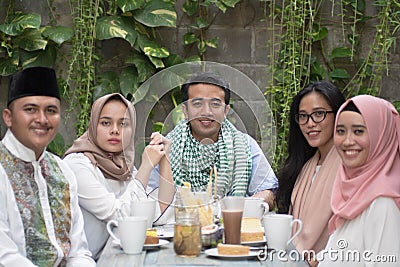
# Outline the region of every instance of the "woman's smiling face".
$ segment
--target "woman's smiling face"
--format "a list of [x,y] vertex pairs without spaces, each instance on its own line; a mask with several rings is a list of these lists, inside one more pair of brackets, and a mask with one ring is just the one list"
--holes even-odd
[[[332,146],[332,140],[334,129],[334,113],[327,113],[325,119],[318,123],[315,123],[309,116],[307,123],[299,126],[303,134],[310,146],[318,148],[320,150],[329,150]],[[323,95],[317,92],[310,92],[301,99],[299,106],[298,114],[310,114],[317,111],[332,111],[332,107],[330,106],[328,102]]]
[[339,114],[334,139],[334,144],[338,152],[342,159],[343,163],[346,168],[355,168],[364,165],[367,161],[370,149],[370,141],[366,125],[363,118],[361,114],[353,111],[344,111]]

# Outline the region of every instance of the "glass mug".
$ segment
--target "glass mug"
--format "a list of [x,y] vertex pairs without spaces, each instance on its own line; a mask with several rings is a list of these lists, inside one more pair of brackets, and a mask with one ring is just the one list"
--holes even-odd
[[173,239],[174,245],[174,249],[175,253],[179,256],[186,257],[196,257],[200,254],[202,246],[201,233],[201,227],[200,223],[197,209],[193,208],[184,208],[175,212],[174,238]]

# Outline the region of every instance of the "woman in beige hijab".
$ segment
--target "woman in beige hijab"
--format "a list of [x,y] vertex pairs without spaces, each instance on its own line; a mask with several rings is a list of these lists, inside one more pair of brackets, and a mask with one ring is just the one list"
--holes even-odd
[[132,104],[120,94],[115,93],[106,95],[98,99],[93,103],[88,130],[74,142],[73,146],[66,152],[64,160],[71,168],[77,176],[79,201],[84,216],[85,226],[85,231],[90,249],[94,258],[98,258],[109,236],[105,226],[110,219],[115,219],[120,215],[128,215],[130,211],[130,201],[132,197],[139,198],[147,198],[146,189],[150,173],[155,165],[160,164],[160,182],[155,221],[163,221],[162,217],[166,217],[165,212],[173,199],[174,193],[174,187],[170,165],[167,158],[171,142],[158,133],[152,133],[150,143],[143,152],[141,165],[137,171],[134,165],[134,137],[136,122],[135,110]]
[[341,161],[333,145],[334,124],[337,111],[345,100],[339,89],[326,81],[312,83],[302,90],[294,98],[291,106],[290,117],[289,141],[288,150],[289,154],[279,175],[279,185],[277,197],[278,212],[292,214],[294,218],[300,219],[303,223],[303,228],[298,237],[293,240],[293,244],[301,254],[305,251],[312,250],[316,253],[324,249],[329,237],[328,228],[328,222],[333,214],[330,205],[332,186]]

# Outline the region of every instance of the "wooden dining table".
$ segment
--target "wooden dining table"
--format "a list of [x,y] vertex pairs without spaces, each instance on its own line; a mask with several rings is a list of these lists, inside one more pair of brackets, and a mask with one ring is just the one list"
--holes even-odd
[[[173,249],[173,241],[169,239],[169,243],[150,249],[145,249],[139,254],[132,255],[124,253],[120,246],[115,243],[111,237],[107,243],[100,257],[97,262],[97,267],[127,267],[138,266],[136,267],[149,266],[157,267],[164,266],[194,266],[198,267],[215,266],[228,266],[232,267],[239,266],[245,267],[256,266],[261,266],[278,267],[282,266],[307,267],[307,263],[295,257],[287,255],[284,257],[274,254],[274,251],[267,251],[267,254],[260,254],[260,257],[256,256],[248,257],[233,258],[213,256],[206,255],[206,254],[203,250],[198,257],[181,257],[176,255]],[[288,249],[294,249],[290,245]],[[264,247],[260,247],[261,251]]]

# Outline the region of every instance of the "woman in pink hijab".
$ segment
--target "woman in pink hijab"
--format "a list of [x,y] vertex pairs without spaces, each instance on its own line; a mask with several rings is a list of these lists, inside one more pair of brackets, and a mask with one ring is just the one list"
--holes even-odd
[[334,144],[342,160],[342,163],[333,186],[331,205],[334,214],[329,223],[329,229],[332,234],[329,240],[324,254],[319,254],[319,266],[398,266],[400,253],[400,120],[398,112],[387,100],[367,95],[361,95],[352,98],[345,102],[340,109],[335,125]]

